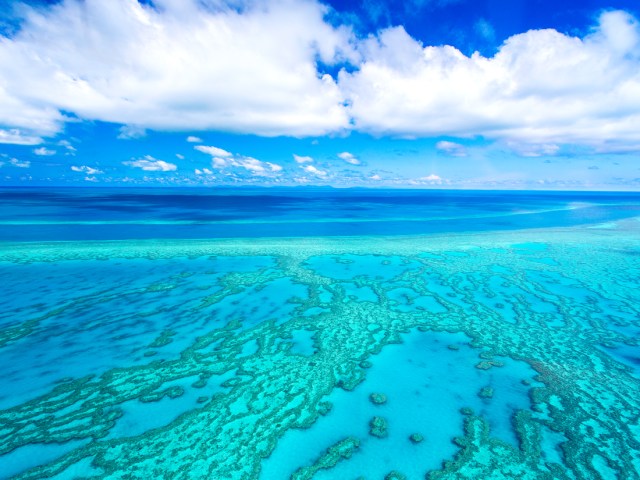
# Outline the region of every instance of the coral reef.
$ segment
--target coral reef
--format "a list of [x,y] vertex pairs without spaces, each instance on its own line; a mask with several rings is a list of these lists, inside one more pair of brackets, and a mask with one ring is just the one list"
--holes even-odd
[[369,428],[370,426],[369,433],[373,436],[379,438],[385,438],[388,434],[387,425],[387,421],[382,417],[376,416],[371,419],[369,423]]
[[371,402],[376,405],[381,405],[386,403],[387,402],[387,398],[385,394],[381,393],[372,393],[369,397]]
[[[5,290],[0,303],[0,355],[6,368],[0,376],[0,466],[13,466],[18,458],[31,457],[24,467],[6,474],[21,480],[79,475],[86,478],[203,478],[252,479],[260,477],[261,464],[285,433],[293,429],[311,429],[320,417],[333,415],[326,397],[337,390],[349,396],[366,377],[374,356],[412,331],[464,333],[478,353],[475,374],[493,374],[511,361],[524,362],[536,371],[535,378],[516,382],[529,393],[531,409],[517,411],[512,420],[516,446],[494,437],[486,412],[464,408],[458,416],[465,432],[455,439],[459,451],[428,478],[523,478],[548,479],[636,478],[640,467],[640,373],[627,352],[640,347],[640,261],[637,231],[562,231],[520,232],[443,239],[431,238],[221,242],[119,242],[6,246],[0,256],[0,279]],[[296,479],[324,474],[362,454],[366,442],[388,442],[367,437],[366,429],[361,438],[350,437],[320,448],[312,461],[300,466]],[[372,436],[388,436],[386,419],[374,416],[369,427]],[[468,394],[490,398],[493,406],[503,392],[492,386]],[[55,456],[25,454],[55,447]],[[354,295],[353,288],[374,292],[368,297]],[[543,238],[545,248],[527,247]],[[545,436],[561,439],[550,448]],[[425,445],[407,447],[419,452]]]

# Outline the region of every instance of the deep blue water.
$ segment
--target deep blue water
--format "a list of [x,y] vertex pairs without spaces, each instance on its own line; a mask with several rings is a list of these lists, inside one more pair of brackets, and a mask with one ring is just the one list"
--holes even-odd
[[317,189],[284,188],[274,189],[155,189],[11,188],[0,190],[0,241],[19,241],[168,238],[199,238],[402,235],[562,227],[619,220],[640,215],[640,193],[626,192],[500,192],[496,191]]

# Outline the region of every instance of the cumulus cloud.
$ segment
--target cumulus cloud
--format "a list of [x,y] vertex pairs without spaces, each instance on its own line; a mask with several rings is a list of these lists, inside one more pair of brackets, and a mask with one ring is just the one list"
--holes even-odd
[[41,148],[34,149],[33,152],[35,155],[42,156],[51,156],[56,154],[55,150],[48,149],[44,147],[39,147]]
[[237,161],[237,166],[239,166],[253,172],[260,173],[265,172],[266,166],[262,164],[263,163],[258,160],[254,158],[248,157],[246,158],[242,158]]
[[84,173],[88,175],[103,174],[104,172],[98,169],[82,165],[84,166],[72,166],[70,167],[72,171],[76,172],[80,172]]
[[330,64],[354,57],[351,29],[333,26],[323,20],[328,8],[314,0],[247,1],[239,8],[225,2],[157,0],[151,4],[134,0],[66,0],[46,7],[21,7],[24,17],[16,33],[0,42],[0,124],[40,135],[51,135],[59,131],[66,118],[62,112],[69,112],[83,119],[98,120],[161,130],[211,129],[263,135],[320,135],[347,127],[349,122],[340,91],[331,75],[318,75],[316,60]]
[[234,158],[231,162],[232,166],[244,168],[244,169],[257,175],[265,175],[271,172],[278,172],[282,170],[282,166],[268,162],[263,162],[251,157],[247,157],[239,156]]
[[533,144],[533,145],[514,142],[507,142],[507,146],[520,155],[526,157],[531,157],[550,156],[555,155],[560,151],[560,146],[555,144]]
[[212,157],[212,166],[216,168],[224,168],[230,165],[231,163],[230,159],[227,159],[219,157]]
[[16,158],[12,158],[9,160],[9,164],[15,167],[20,168],[28,168],[32,165],[30,161],[23,161]]
[[432,173],[432,174],[422,177],[414,179],[411,179],[406,182],[411,185],[441,185],[447,181],[437,175]]
[[366,40],[361,47],[364,59],[359,69],[351,73],[341,72],[339,83],[350,102],[356,129],[371,133],[411,137],[447,135],[461,137],[481,135],[515,144],[554,144],[571,143],[587,145],[603,150],[629,144],[640,148],[640,61],[640,28],[636,19],[621,10],[602,13],[596,28],[584,38],[571,37],[552,30],[533,30],[508,38],[495,55],[489,59],[476,53],[468,57],[452,46],[425,47],[408,35],[402,27],[390,28]]
[[327,171],[321,170],[312,165],[307,165],[305,166],[301,166],[301,167],[305,172],[313,174],[321,177],[325,177],[327,175]]
[[313,162],[313,158],[309,156],[301,156],[294,154],[293,153],[293,157],[296,162],[300,164],[305,163],[311,163]]
[[203,153],[208,154],[215,157],[229,157],[233,155],[231,153],[223,149],[213,146],[209,146],[199,145],[194,147],[194,149]]
[[74,154],[74,151],[75,153],[77,149],[67,140],[62,140],[58,142],[58,145],[64,147],[70,154]]
[[430,174],[430,175],[423,177],[419,178],[419,180],[430,182],[438,182],[442,181],[442,178],[439,176],[434,174]]
[[[146,129],[181,131],[217,130],[261,135],[318,136],[350,129],[367,133],[403,137],[484,137],[498,141],[528,155],[551,145],[578,144],[601,152],[640,150],[640,26],[636,18],[623,11],[604,11],[592,31],[582,37],[569,36],[551,29],[533,30],[508,38],[494,56],[465,55],[452,46],[424,46],[399,26],[357,40],[349,26],[336,25],[325,18],[328,8],[316,0],[246,0],[239,5],[231,0],[204,2],[197,0],[140,2],[136,0],[64,0],[45,7],[22,6],[20,26],[12,36],[0,38],[0,143],[35,145],[60,132],[66,121],[95,120],[124,124],[119,135],[127,139]],[[319,64],[339,65],[350,64],[335,78],[319,71]],[[494,34],[491,25],[480,19],[474,29],[488,39]],[[434,6],[450,0],[414,0]],[[201,139],[190,135],[186,140],[198,144]]]
[[34,145],[40,144],[43,140],[39,136],[29,135],[18,129],[0,129],[0,144]]
[[434,187],[451,186],[452,182],[435,174],[429,174],[429,175],[417,178],[411,178],[397,177],[399,176],[384,179],[385,183],[386,184],[394,186],[410,186],[419,188],[424,187]]
[[141,169],[145,171],[160,171],[164,172],[173,171],[177,170],[177,165],[157,159],[149,155],[147,155],[143,158],[131,161],[121,162],[125,165]]
[[459,157],[463,157],[467,156],[466,148],[462,145],[458,143],[443,140],[436,143],[436,149],[451,156]]
[[138,139],[146,137],[147,133],[146,129],[140,126],[134,125],[124,125],[119,128],[119,133],[117,137],[119,139],[129,140],[134,139]]
[[187,142],[192,143],[201,143],[203,140],[201,138],[194,136],[188,136],[186,140]]
[[352,154],[348,152],[343,152],[338,154],[338,157],[345,161],[346,162],[353,165],[360,165],[361,163],[359,159],[358,159]]
[[282,166],[274,163],[261,161],[252,157],[232,153],[218,147],[199,145],[193,148],[212,157],[211,166],[217,169],[224,169],[229,168],[242,169],[256,176],[271,176],[276,175],[283,170]]

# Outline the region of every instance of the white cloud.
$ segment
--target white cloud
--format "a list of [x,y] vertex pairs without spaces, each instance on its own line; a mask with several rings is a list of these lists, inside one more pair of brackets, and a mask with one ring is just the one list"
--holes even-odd
[[370,181],[371,180],[376,181],[380,181],[382,179],[380,175],[376,174],[369,176]]
[[[467,56],[451,46],[425,46],[409,36],[402,27],[390,28],[363,39],[355,39],[349,26],[336,26],[324,19],[329,8],[315,0],[259,0],[235,3],[188,0],[156,0],[153,7],[136,0],[85,1],[67,0],[44,7],[21,6],[24,17],[16,33],[0,42],[0,143],[38,145],[44,137],[59,133],[67,121],[97,120],[122,124],[121,135],[130,136],[137,129],[192,131],[216,130],[263,135],[318,136],[349,129],[380,135],[407,137],[487,137],[524,152],[539,151],[541,146],[571,144],[589,146],[598,151],[629,151],[640,150],[640,27],[636,19],[623,11],[605,11],[592,31],[584,37],[572,37],[551,29],[530,31],[508,38],[493,57]],[[327,64],[352,63],[337,79],[318,73],[317,60]],[[488,39],[493,35],[492,26],[481,19],[474,28]],[[447,0],[428,0],[432,6]]]
[[176,157],[181,160],[184,160],[185,158],[185,156],[181,154],[176,154]]
[[75,152],[78,150],[67,140],[62,140],[58,142],[58,145],[63,147],[69,151],[70,152]]
[[330,75],[317,75],[316,60],[331,64],[355,55],[350,43],[351,31],[344,27],[334,27],[323,19],[329,8],[314,0],[243,1],[242,9],[216,2],[156,0],[153,7],[136,0],[82,1],[68,0],[42,8],[23,6],[24,19],[14,36],[3,38],[0,44],[0,125],[22,129],[40,135],[51,135],[59,131],[66,119],[61,112],[70,112],[83,119],[98,120],[161,130],[210,129],[264,135],[320,135],[348,127],[349,121],[339,89]]
[[144,158],[131,161],[121,162],[125,165],[141,169],[145,171],[160,171],[164,172],[177,170],[177,166],[174,164],[166,162],[165,161],[156,159],[150,155],[146,155]]
[[39,147],[41,148],[34,149],[33,152],[35,155],[42,156],[51,156],[56,154],[55,150],[48,149],[44,147]]
[[252,157],[242,155],[234,154],[218,147],[198,145],[193,148],[197,150],[212,156],[211,165],[217,169],[234,168],[232,167],[243,169],[256,176],[270,176],[282,171],[282,166],[274,163],[261,161]]
[[430,175],[422,177],[416,179],[412,179],[407,182],[412,185],[442,185],[445,181],[439,176],[435,174],[430,174]]
[[390,28],[367,40],[360,46],[365,60],[358,71],[341,73],[339,83],[351,103],[350,112],[354,119],[355,129],[376,134],[410,137],[445,135],[463,137],[479,135],[520,144],[551,144],[574,143],[605,150],[608,146],[633,145],[640,149],[640,57],[640,28],[637,21],[624,11],[610,11],[602,14],[598,26],[585,38],[570,37],[553,30],[533,30],[507,39],[494,57],[486,58],[477,53],[468,58],[452,46],[424,47],[406,33],[402,27]]
[[436,149],[449,155],[457,157],[464,157],[468,155],[464,146],[458,143],[443,140],[436,143]]
[[346,162],[353,165],[360,165],[361,163],[359,159],[358,159],[352,154],[348,152],[343,152],[338,154],[338,157],[345,161]]
[[146,129],[140,126],[136,125],[124,125],[119,128],[119,133],[117,137],[119,139],[129,140],[134,139],[138,139],[146,137],[147,133]]
[[217,157],[213,157],[212,160],[212,166],[216,168],[222,168],[226,167],[230,164],[230,160],[223,158]]
[[12,158],[9,160],[9,164],[15,167],[20,168],[28,168],[32,165],[30,161],[23,161],[19,160],[16,158]]
[[188,136],[186,140],[187,142],[192,143],[201,143],[203,140],[201,138],[194,136]]
[[551,156],[557,154],[560,149],[559,145],[551,144],[535,144],[531,145],[518,143],[507,143],[507,146],[513,150],[520,155],[526,157],[530,157]]
[[40,144],[43,140],[38,136],[30,135],[25,133],[20,130],[16,129],[12,129],[8,130],[4,129],[0,129],[0,144],[34,145]]
[[241,157],[240,159],[234,160],[232,164],[243,168],[254,173],[258,173],[261,174],[265,172],[267,168],[266,164],[254,158],[250,157]]
[[198,146],[194,146],[194,149],[206,154],[216,157],[229,157],[233,155],[229,152],[220,148],[212,146],[196,145]]
[[293,153],[293,157],[296,162],[300,164],[305,163],[311,163],[313,162],[313,158],[309,156],[301,156],[294,154]]
[[308,173],[310,173],[318,176],[323,177],[327,175],[327,172],[322,170],[317,169],[315,166],[311,165],[306,165],[305,167],[301,166],[302,169]]
[[251,157],[235,156],[231,163],[232,166],[242,168],[250,172],[255,175],[264,176],[271,175],[269,174],[279,172],[283,169],[280,165],[261,161]]
[[418,180],[433,182],[438,182],[442,180],[443,179],[439,176],[434,174],[431,174],[425,177],[422,177]]
[[88,175],[92,175],[105,173],[103,171],[87,166],[70,166],[71,170],[75,172],[82,172],[87,174]]

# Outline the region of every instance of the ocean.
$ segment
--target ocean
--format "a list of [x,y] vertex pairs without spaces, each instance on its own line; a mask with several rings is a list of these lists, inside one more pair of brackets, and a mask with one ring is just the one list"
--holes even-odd
[[323,189],[102,189],[4,188],[0,198],[0,478],[281,479],[635,479],[640,477],[640,194],[612,192],[532,192]]

